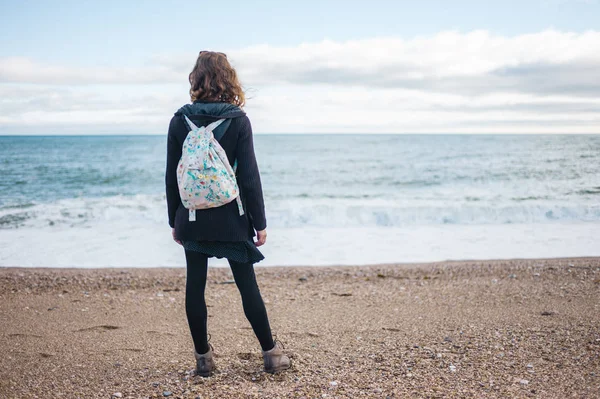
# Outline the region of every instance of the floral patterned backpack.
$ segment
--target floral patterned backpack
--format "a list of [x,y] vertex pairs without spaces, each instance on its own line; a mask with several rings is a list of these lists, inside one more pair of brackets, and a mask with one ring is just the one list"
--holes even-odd
[[196,210],[218,207],[226,204],[236,199],[240,215],[245,214],[239,194],[239,188],[237,184],[235,172],[237,167],[237,159],[232,169],[225,152],[213,134],[213,130],[222,123],[224,119],[217,120],[205,127],[198,127],[184,114],[187,123],[191,129],[183,143],[182,150],[182,155],[177,168],[177,179],[181,200],[185,208],[189,210],[189,221],[196,221]]

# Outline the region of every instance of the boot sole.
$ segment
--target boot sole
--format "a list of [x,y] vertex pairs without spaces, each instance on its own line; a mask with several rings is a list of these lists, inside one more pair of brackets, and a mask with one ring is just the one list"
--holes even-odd
[[196,371],[196,375],[203,377],[209,377],[212,373],[212,371],[206,372],[200,372]]
[[291,364],[287,366],[276,367],[278,368],[265,369],[265,372],[272,374],[277,373],[281,371],[286,370],[290,368],[291,368]]

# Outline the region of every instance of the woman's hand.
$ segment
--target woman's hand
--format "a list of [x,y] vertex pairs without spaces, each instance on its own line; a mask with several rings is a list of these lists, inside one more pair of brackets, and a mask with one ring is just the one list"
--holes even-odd
[[182,245],[182,242],[176,237],[175,228],[172,228],[172,236],[174,241],[180,245]]
[[265,228],[264,230],[258,231],[257,232],[257,240],[254,244],[258,247],[265,244],[267,236],[267,232]]

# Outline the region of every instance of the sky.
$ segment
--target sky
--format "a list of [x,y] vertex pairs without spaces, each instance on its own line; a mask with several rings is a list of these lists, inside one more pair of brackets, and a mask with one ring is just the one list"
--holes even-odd
[[200,50],[223,51],[236,69],[249,97],[245,109],[257,133],[600,133],[600,0],[407,1],[379,0],[367,1],[339,0],[194,2],[172,1],[16,1],[0,0],[0,134],[165,134],[172,114],[189,100],[188,75]]

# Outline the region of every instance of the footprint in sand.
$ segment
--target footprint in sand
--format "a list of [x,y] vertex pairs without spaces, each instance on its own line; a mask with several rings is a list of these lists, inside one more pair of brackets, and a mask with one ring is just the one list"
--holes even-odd
[[159,334],[165,335],[174,336],[175,334],[168,332],[162,332],[154,330],[147,330],[146,332],[150,334],[156,334],[161,335]]
[[119,351],[126,351],[139,352],[143,352],[144,350],[145,349],[135,348],[117,348],[106,351],[103,352],[103,353]]
[[42,338],[44,337],[40,335],[21,333],[10,333],[12,334],[8,334],[8,336],[13,337],[31,337],[38,338]]
[[109,330],[115,330],[120,328],[122,327],[111,325],[96,325],[98,326],[94,326],[80,329],[74,331],[79,332],[96,330],[106,331]]

